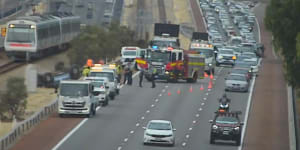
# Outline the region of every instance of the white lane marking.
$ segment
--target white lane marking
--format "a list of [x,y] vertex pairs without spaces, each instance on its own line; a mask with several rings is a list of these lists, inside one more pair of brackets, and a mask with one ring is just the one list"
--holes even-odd
[[117,150],[121,150],[122,148],[120,145]]
[[218,70],[217,74],[220,74],[221,70],[222,72],[223,67],[222,67]]
[[152,104],[151,107],[154,107],[156,105]]
[[164,89],[162,90],[163,94],[166,90]]
[[137,128],[140,124],[138,123],[136,124]]
[[[59,142],[54,148],[51,149],[54,150],[55,150],[59,148],[72,134],[76,132],[76,130],[78,130],[87,120],[88,122],[88,118],[83,119],[75,128],[74,128],[60,141]],[[97,112],[101,107],[102,106],[98,106],[96,109]]]
[[242,144],[238,147],[238,150],[242,150],[243,142],[244,142],[243,139],[244,141],[245,132],[247,128],[247,123],[249,115],[250,108],[251,104],[253,91],[256,78],[256,76],[254,76],[253,81],[252,81],[250,89],[249,94],[247,105],[246,112],[245,111],[244,126],[242,131],[242,135],[241,140]]
[[140,118],[143,120],[146,118],[144,116]]
[[196,122],[196,120],[194,120],[193,123],[194,125]]
[[202,111],[202,108],[199,108],[198,111]]
[[[208,89],[209,93],[211,90],[212,89]],[[207,93],[207,95],[208,95],[208,94]]]
[[186,138],[188,139],[190,137],[187,133]]
[[168,85],[166,85],[165,88],[168,88]]
[[124,142],[127,142],[128,140],[128,138],[126,138],[125,137]]
[[[74,128],[64,137],[62,137],[64,138],[60,140],[58,144],[57,144],[51,149],[53,150],[57,150],[67,139],[81,127],[84,123],[88,121],[88,118],[83,119],[75,128]],[[136,73],[132,75],[132,78],[136,77],[140,72],[139,70],[137,73],[136,71]],[[97,107],[96,110],[98,110],[102,107]],[[119,87],[121,88],[125,85],[124,84]]]
[[155,102],[158,102],[159,100],[160,99],[156,99]]
[[209,95],[209,93],[206,93],[206,95]]
[[67,139],[81,127],[84,123],[88,121],[88,118],[86,118],[82,120],[76,127],[71,130],[71,132],[70,132],[60,141],[59,142],[54,148],[51,149],[53,150],[57,150]]
[[184,142],[183,141],[182,146],[186,146],[186,143]]
[[196,114],[197,119],[200,115],[198,114]]
[[160,98],[162,95],[163,94],[159,94]]
[[190,131],[194,128],[189,128],[189,132]]
[[202,107],[205,103],[201,103]]
[[133,129],[131,132],[130,130],[130,134],[133,134],[134,133]]
[[205,97],[202,99],[207,100],[207,98]]
[[150,110],[147,110],[146,113],[150,113]]

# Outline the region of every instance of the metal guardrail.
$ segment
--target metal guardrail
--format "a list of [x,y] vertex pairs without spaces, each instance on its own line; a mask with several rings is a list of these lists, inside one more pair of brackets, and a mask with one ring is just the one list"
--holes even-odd
[[25,120],[20,123],[9,133],[5,136],[1,138],[0,139],[0,150],[7,150],[13,146],[21,136],[28,132],[31,128],[38,124],[43,120],[45,119],[50,115],[57,111],[58,103],[57,99],[56,101],[55,99],[52,103],[46,106],[39,111],[37,112],[29,118]]
[[299,137],[300,139],[299,134],[300,136],[299,131],[299,118],[298,114],[300,114],[296,111],[300,108],[297,108],[297,93],[295,89],[296,88],[292,88],[292,94],[293,110],[294,118],[295,134],[295,140],[296,150],[300,150],[299,143]]

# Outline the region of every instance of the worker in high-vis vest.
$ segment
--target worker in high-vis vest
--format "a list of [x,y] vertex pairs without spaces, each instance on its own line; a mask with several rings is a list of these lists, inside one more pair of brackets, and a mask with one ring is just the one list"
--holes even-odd
[[90,67],[89,66],[85,66],[82,73],[83,76],[86,77],[89,75],[90,71]]
[[152,69],[151,81],[152,79],[152,88],[155,88],[156,87],[155,80],[155,75],[157,74],[157,70],[154,66]]

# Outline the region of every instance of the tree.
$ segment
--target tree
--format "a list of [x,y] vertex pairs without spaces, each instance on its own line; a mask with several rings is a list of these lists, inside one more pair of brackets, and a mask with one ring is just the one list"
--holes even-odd
[[110,26],[106,29],[94,26],[90,26],[86,27],[86,29],[82,31],[80,35],[71,42],[71,48],[68,52],[68,56],[72,64],[84,65],[87,59],[92,59],[96,62],[100,60],[110,60],[115,58],[120,55],[120,51],[122,46],[126,46],[137,45],[137,40],[133,37],[135,37],[135,33],[126,27],[121,26],[116,22],[112,22]]
[[300,32],[300,0],[271,0],[270,4],[267,7],[266,12],[265,24],[267,28],[272,32],[274,39],[274,44],[279,47],[283,51],[280,51],[284,58],[285,63],[286,75],[288,82],[293,86],[300,87],[299,78],[300,80],[299,63],[300,65],[299,58],[297,55],[299,50],[297,50],[297,36]]
[[14,115],[18,120],[24,119],[23,118],[25,111],[27,102],[26,97],[27,99],[27,92],[26,87],[24,83],[24,78],[12,77],[8,79],[6,87],[8,87],[7,88],[6,92],[3,93],[1,101],[1,105],[2,111],[5,111],[9,113],[9,118],[12,119]]

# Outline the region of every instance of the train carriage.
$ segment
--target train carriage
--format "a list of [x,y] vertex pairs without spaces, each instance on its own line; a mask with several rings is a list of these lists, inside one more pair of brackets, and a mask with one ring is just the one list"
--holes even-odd
[[31,16],[20,17],[7,23],[7,35],[5,39],[4,47],[6,52],[9,57],[15,60],[21,60],[35,58],[39,58],[47,54],[51,53],[55,53],[63,47],[75,37],[77,36],[80,30],[80,17],[68,14],[55,14],[51,15]]

